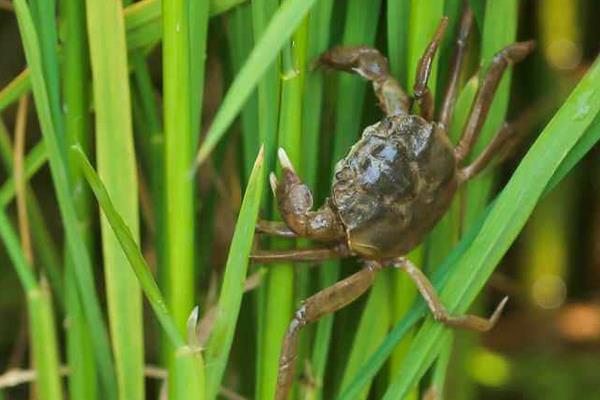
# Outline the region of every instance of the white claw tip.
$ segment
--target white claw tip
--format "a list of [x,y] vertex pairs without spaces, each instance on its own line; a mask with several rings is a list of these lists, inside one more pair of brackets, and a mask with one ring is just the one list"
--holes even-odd
[[288,169],[292,171],[293,172],[295,172],[294,168],[287,154],[284,149],[280,147],[278,150],[278,157],[281,164],[284,169]]
[[501,301],[498,308],[501,310],[504,308],[509,299],[509,296],[505,296]]
[[275,196],[276,194],[278,183],[276,176],[272,171],[269,176],[270,185],[273,193]]
[[496,322],[499,318],[502,313],[509,298],[508,296],[505,296],[498,305],[491,318],[492,324],[494,326]]

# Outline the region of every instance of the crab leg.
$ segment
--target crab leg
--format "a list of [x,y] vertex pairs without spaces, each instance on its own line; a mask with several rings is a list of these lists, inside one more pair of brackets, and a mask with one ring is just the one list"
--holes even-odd
[[387,59],[376,49],[365,46],[337,46],[320,56],[315,64],[325,66],[339,70],[359,74],[364,78],[372,82],[375,93],[379,101],[381,107],[388,116],[403,114],[407,114],[409,107],[409,98],[400,86],[398,82],[390,73]]
[[434,37],[426,49],[423,55],[419,61],[415,83],[413,89],[413,96],[415,101],[419,104],[421,116],[430,122],[433,119],[434,109],[433,97],[427,85],[431,72],[433,60],[437,51],[439,44],[448,25],[448,17],[443,17],[439,24]]
[[406,258],[400,258],[393,265],[406,271],[417,287],[421,295],[426,302],[436,320],[454,328],[459,328],[483,332],[487,331],[493,328],[500,316],[509,297],[505,297],[499,304],[489,319],[473,315],[466,315],[456,316],[450,315],[439,299],[434,287],[424,274]]
[[461,20],[458,37],[456,41],[456,46],[451,66],[449,80],[443,100],[439,117],[439,121],[447,130],[450,126],[458,90],[458,83],[462,64],[464,59],[467,42],[472,26],[473,17],[473,13],[469,7],[466,7]]
[[484,123],[495,93],[505,70],[508,66],[520,61],[530,53],[534,49],[535,43],[532,41],[518,42],[506,47],[495,55],[484,79],[478,91],[462,136],[458,144],[455,149],[455,157],[460,162],[465,158],[472,148],[480,133]]
[[381,269],[381,264],[374,262],[368,262],[365,268],[354,274],[317,293],[306,300],[296,313],[290,324],[283,342],[279,363],[279,368],[275,400],[286,400],[292,384],[295,370],[295,364],[299,331],[306,325],[317,320],[327,314],[332,313],[344,307],[358,298],[370,288],[374,280],[377,271]]
[[298,235],[290,229],[285,223],[276,221],[258,220],[256,227],[256,232],[274,236],[277,236],[289,238],[294,238]]
[[486,167],[492,159],[510,139],[515,133],[513,125],[505,122],[487,146],[475,160],[470,164],[463,168],[459,172],[459,181],[462,183],[474,177]]
[[250,255],[250,260],[254,263],[267,264],[265,263],[288,262],[310,262],[321,261],[346,257],[350,255],[348,251],[340,248],[314,248],[312,249],[273,250],[259,250]]

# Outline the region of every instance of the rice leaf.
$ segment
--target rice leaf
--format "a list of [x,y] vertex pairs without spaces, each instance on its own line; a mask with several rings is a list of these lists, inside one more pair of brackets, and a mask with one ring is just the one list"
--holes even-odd
[[52,400],[62,400],[62,392],[59,371],[58,340],[57,342],[56,328],[50,296],[47,287],[38,284],[34,275],[32,267],[27,261],[20,247],[19,240],[6,215],[4,210],[0,207],[0,237],[5,246],[22,285],[26,295],[30,328],[30,340],[37,378],[37,393],[40,398]]
[[285,0],[274,15],[260,39],[248,57],[246,62],[231,85],[207,133],[206,137],[197,154],[195,163],[196,167],[205,160],[225,133],[240,111],[253,90],[257,85],[260,79],[277,56],[281,49],[309,11],[315,5],[316,0]]
[[15,102],[31,89],[31,82],[29,78],[29,70],[25,68],[22,72],[0,91],[0,111],[2,111],[7,107]]
[[59,206],[67,237],[67,244],[74,263],[78,287],[89,328],[94,331],[93,339],[95,356],[98,363],[104,394],[112,399],[116,394],[115,376],[107,332],[96,293],[94,281],[92,276],[90,259],[78,229],[75,208],[70,196],[69,179],[65,155],[61,147],[59,138],[53,122],[49,98],[43,71],[40,48],[36,32],[27,3],[23,0],[15,0],[14,5],[28,65],[31,72],[31,82],[38,116],[49,156],[50,166]]
[[194,342],[186,343],[183,338],[178,328],[175,320],[168,310],[165,300],[152,274],[130,229],[115,208],[107,191],[102,182],[87,159],[80,147],[73,146],[71,150],[78,162],[82,171],[110,225],[137,278],[142,289],[151,306],[158,321],[163,329],[173,348],[173,358],[172,369],[179,378],[171,381],[171,393],[178,393],[177,399],[186,399],[191,398],[203,400],[205,396],[204,377],[204,366],[200,350]]
[[227,363],[235,331],[242,300],[243,288],[247,273],[249,256],[253,241],[256,222],[258,215],[264,180],[263,167],[264,156],[262,148],[252,169],[230,246],[217,308],[217,314],[212,333],[206,347],[207,379],[207,398],[212,399],[216,397]]
[[[129,227],[135,239],[139,242],[139,219],[136,159],[133,140],[127,52],[125,41],[125,31],[120,0],[86,1],[95,113],[96,155],[99,175],[105,184],[116,208]],[[126,268],[127,260],[106,219],[101,215],[102,248],[110,328],[115,357],[119,395],[121,399],[144,399],[144,369],[142,300],[140,288],[136,278],[130,269]]]

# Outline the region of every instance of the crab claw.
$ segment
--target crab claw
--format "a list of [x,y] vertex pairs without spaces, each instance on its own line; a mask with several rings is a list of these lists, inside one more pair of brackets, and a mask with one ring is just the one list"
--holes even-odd
[[488,320],[489,325],[488,326],[486,330],[490,330],[495,326],[498,321],[509,298],[508,296],[505,296],[500,302],[489,319]]
[[282,169],[279,181],[274,174],[270,174],[270,179],[271,187],[275,195],[280,213],[289,228],[297,234],[306,232],[306,214],[311,208],[313,204],[313,199],[309,188],[305,185],[297,174],[287,154],[283,148],[279,148],[277,154]]
[[269,176],[269,180],[272,191],[275,196],[277,195],[278,181],[276,176],[272,171]]
[[281,146],[278,150],[278,158],[281,165],[283,169],[287,169],[294,173],[295,174],[296,173],[294,168],[286,152]]

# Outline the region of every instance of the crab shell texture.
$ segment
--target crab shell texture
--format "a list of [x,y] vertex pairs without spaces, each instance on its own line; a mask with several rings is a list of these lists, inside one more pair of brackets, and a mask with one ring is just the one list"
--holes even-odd
[[420,243],[448,208],[457,187],[457,168],[452,146],[443,128],[435,122],[431,123],[416,115],[401,115],[388,117],[364,130],[361,138],[351,149],[346,157],[337,163],[332,186],[332,200],[339,217],[345,228],[347,242],[352,252],[365,258],[384,259],[404,255]]

